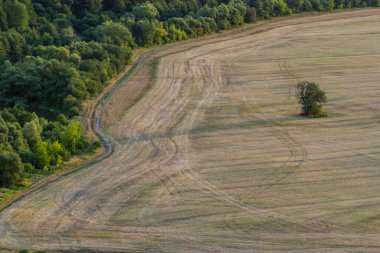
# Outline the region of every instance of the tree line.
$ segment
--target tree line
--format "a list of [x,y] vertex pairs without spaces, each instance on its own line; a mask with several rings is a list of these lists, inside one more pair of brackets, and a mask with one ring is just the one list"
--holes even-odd
[[[354,8],[380,5],[380,0],[149,0],[0,0],[0,107],[1,111],[0,124],[0,183],[4,186],[12,186],[22,181],[23,175],[37,169],[53,168],[77,152],[82,152],[93,146],[93,142],[86,137],[79,123],[68,123],[62,118],[70,118],[81,113],[84,102],[100,93],[109,80],[121,72],[131,61],[134,49],[180,41],[228,29],[259,20],[308,11],[320,12],[346,8]],[[69,144],[68,137],[76,139],[76,144]],[[49,120],[44,119],[41,115],[49,115]]]
[[5,107],[16,105],[37,108],[47,108],[70,116],[78,114],[84,101],[98,94],[111,78],[121,71],[131,60],[133,49],[179,41],[229,29],[256,20],[306,11],[331,11],[336,9],[371,6],[379,6],[380,0],[186,0],[153,0],[149,1],[135,0],[0,0],[0,106]]

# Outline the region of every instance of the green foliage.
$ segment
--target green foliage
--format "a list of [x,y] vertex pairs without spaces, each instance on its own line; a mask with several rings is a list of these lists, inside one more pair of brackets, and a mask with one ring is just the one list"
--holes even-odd
[[326,102],[326,96],[324,91],[322,91],[316,83],[305,81],[298,83],[297,88],[297,97],[299,102],[302,106],[302,114],[311,117],[324,117],[328,115],[323,111],[323,107],[321,103]]
[[133,14],[137,20],[145,18],[149,19],[153,19],[157,17],[159,15],[158,11],[154,5],[148,2],[143,4],[135,6],[132,11]]
[[119,46],[127,44],[132,47],[134,47],[134,40],[128,28],[119,23],[117,23],[110,21],[108,21],[104,23],[96,27],[97,28],[87,30],[87,32],[92,39],[100,43],[115,44]]
[[48,145],[49,149],[48,150],[50,154],[51,164],[54,166],[60,165],[64,160],[68,159],[69,155],[69,153],[63,146],[60,142],[56,141],[52,142],[54,143]]
[[287,5],[284,0],[278,0],[276,14],[282,16],[282,15],[286,15],[289,10]]
[[45,141],[40,143],[35,148],[35,164],[40,168],[46,171],[49,169],[50,161],[51,163],[51,158],[49,150],[49,143]]
[[42,128],[41,127],[38,120],[34,120],[26,123],[25,124],[23,128],[23,134],[28,143],[29,147],[32,149],[34,149],[40,145],[42,140],[41,137]]
[[62,142],[67,149],[71,152],[75,153],[77,151],[81,144],[81,139],[84,130],[79,122],[71,122],[66,128],[62,136]]
[[77,14],[80,15],[84,15],[87,13],[95,13],[99,11],[102,7],[102,0],[74,0],[74,4],[72,6],[72,11]]
[[24,180],[25,176],[34,173],[35,169],[47,171],[53,169],[69,159],[71,155],[81,152],[90,152],[99,147],[99,143],[94,141],[86,136],[82,127],[79,122],[68,122],[68,120],[64,115],[60,115],[57,121],[48,121],[38,116],[34,113],[30,113],[21,107],[13,107],[0,111],[0,184],[4,187],[12,187],[16,185],[29,185],[28,181]]
[[133,34],[136,39],[137,44],[141,46],[146,45],[150,46],[153,45],[155,37],[156,27],[154,23],[152,23],[147,19],[143,19],[138,21],[132,26],[132,28]]
[[26,28],[28,26],[29,20],[29,15],[27,9],[27,7],[22,3],[16,0],[14,1],[6,1],[5,8],[6,8],[6,12],[9,13],[7,16],[8,19],[7,22],[9,28],[14,28],[18,30],[22,30]]
[[0,183],[4,189],[6,187],[10,187],[14,186],[22,181],[24,177],[24,170],[23,165],[19,156],[17,153],[8,151],[0,151]]
[[126,0],[103,0],[103,6],[105,10],[110,10],[115,12],[118,13],[125,11],[126,6],[127,2]]
[[19,253],[48,253],[48,252],[44,250],[40,250],[34,251],[23,249],[24,250],[20,250]]
[[2,32],[0,38],[1,43],[2,41],[3,49],[3,53],[6,53],[8,59],[12,62],[16,62],[24,58],[26,51],[26,40],[24,36],[15,30],[11,29],[6,32]]
[[170,41],[175,42],[180,41],[186,39],[187,39],[187,34],[183,31],[179,29],[176,28],[174,24],[173,24],[169,26],[168,31],[168,37]]
[[34,253],[30,250],[22,249],[24,250],[20,250],[19,253]]
[[8,23],[6,11],[4,9],[3,3],[4,2],[0,1],[1,5],[0,6],[0,30],[4,31],[8,29]]

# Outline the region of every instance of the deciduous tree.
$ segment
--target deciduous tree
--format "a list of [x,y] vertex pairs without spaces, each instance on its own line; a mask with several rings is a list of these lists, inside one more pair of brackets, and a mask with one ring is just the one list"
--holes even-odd
[[322,103],[326,102],[326,96],[324,91],[322,91],[316,83],[305,81],[298,83],[297,88],[297,97],[299,101],[299,102],[302,106],[302,115],[304,115],[312,117],[319,117],[326,116],[326,114],[323,110],[323,108]]
[[18,154],[14,152],[4,151],[0,151],[0,183],[2,187],[10,187],[14,186],[22,181],[24,177],[24,170],[23,165],[20,158]]

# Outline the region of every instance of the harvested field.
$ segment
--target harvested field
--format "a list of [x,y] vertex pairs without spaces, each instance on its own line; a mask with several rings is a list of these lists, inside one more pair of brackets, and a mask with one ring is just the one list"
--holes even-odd
[[[56,250],[85,250],[105,252],[261,252],[291,251],[296,252],[376,252],[380,250],[380,9],[366,10],[279,21],[259,28],[247,28],[225,34],[164,47],[153,50],[139,66],[129,80],[114,94],[105,110],[107,134],[115,146],[115,152],[107,159],[91,167],[75,172],[47,185],[15,203],[0,214],[0,248],[10,249],[29,248]],[[294,96],[294,86],[300,80],[317,81],[328,96],[327,118],[307,119],[298,116],[299,106]],[[149,76],[152,62],[160,60],[154,78]]]

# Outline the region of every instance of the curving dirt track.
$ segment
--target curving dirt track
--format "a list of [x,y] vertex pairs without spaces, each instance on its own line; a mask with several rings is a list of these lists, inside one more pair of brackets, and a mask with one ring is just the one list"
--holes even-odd
[[[380,9],[367,10],[304,18],[288,19],[257,28],[246,28],[225,34],[164,47],[151,51],[136,69],[134,74],[111,98],[104,111],[107,138],[114,145],[114,151],[110,157],[90,167],[68,175],[41,188],[12,205],[0,214],[0,248],[9,249],[32,248],[56,251],[83,250],[106,252],[269,252],[287,251],[334,252],[375,252],[380,250],[380,192],[379,175],[380,133],[379,129],[380,117]],[[294,97],[294,84],[300,79],[317,80],[327,93],[330,102],[327,107],[330,117],[322,119],[303,119],[297,116],[298,106]],[[159,58],[160,62],[154,79],[150,74],[150,64]]]

